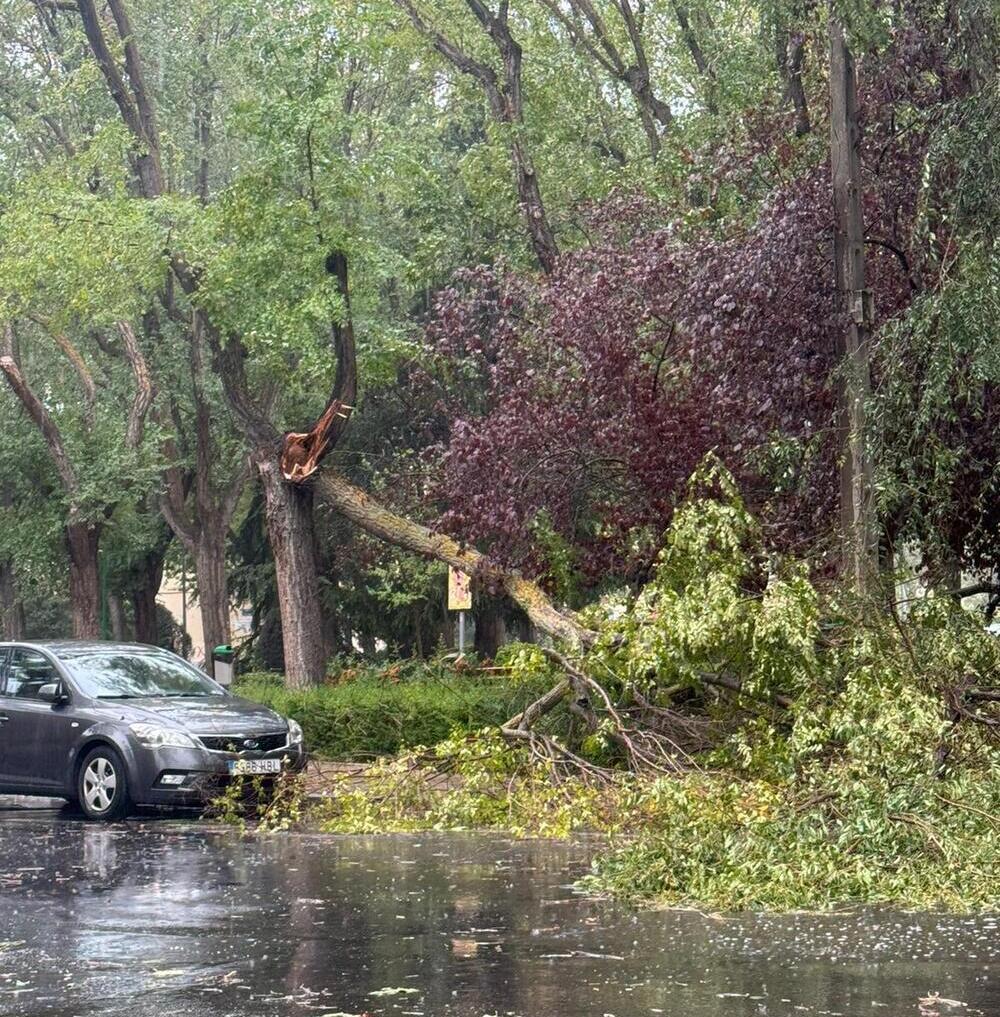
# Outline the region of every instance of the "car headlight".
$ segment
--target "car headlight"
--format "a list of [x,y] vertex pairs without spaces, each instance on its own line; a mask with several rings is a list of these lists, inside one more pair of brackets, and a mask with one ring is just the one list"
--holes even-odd
[[164,727],[156,724],[137,723],[130,726],[131,731],[144,747],[153,749],[163,747],[195,748],[196,744],[192,737],[181,731]]
[[287,720],[288,726],[288,739],[290,745],[301,745],[303,740],[303,731],[299,723],[290,718]]

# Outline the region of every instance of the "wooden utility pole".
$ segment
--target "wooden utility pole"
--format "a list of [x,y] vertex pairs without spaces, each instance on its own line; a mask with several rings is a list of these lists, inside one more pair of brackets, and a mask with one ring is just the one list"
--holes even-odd
[[834,263],[836,284],[847,325],[841,343],[842,364],[839,388],[838,427],[841,437],[841,513],[843,571],[851,575],[859,592],[863,592],[876,567],[876,543],[872,509],[871,469],[866,446],[866,408],[871,388],[869,339],[872,319],[871,293],[865,288],[865,256],[859,156],[855,67],[840,20],[831,9],[829,25],[830,45],[831,166],[835,219]]

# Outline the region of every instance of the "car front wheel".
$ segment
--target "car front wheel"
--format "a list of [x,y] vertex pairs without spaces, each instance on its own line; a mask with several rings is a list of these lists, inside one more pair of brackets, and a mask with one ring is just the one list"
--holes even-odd
[[112,820],[124,818],[131,808],[124,763],[116,751],[106,746],[98,746],[87,753],[80,768],[77,785],[77,796],[80,807],[86,817],[93,820]]

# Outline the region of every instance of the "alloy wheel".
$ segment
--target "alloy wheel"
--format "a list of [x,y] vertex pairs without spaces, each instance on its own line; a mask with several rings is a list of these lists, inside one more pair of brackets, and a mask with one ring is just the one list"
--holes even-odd
[[91,760],[84,771],[83,784],[83,793],[87,803],[94,813],[102,813],[107,811],[111,806],[114,800],[118,784],[118,776],[115,769],[110,760],[103,756],[98,756]]

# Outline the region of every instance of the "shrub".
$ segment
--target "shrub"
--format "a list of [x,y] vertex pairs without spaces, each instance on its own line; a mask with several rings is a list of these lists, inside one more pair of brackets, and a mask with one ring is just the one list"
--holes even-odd
[[509,683],[504,673],[485,673],[472,666],[463,671],[440,661],[415,664],[402,663],[381,667],[346,666],[330,676],[331,683],[307,690],[286,689],[277,675],[260,673],[243,676],[234,691],[296,720],[303,726],[308,751],[330,759],[354,759],[393,754],[411,747],[433,745],[448,738],[455,731],[463,732],[498,725],[520,710],[543,690],[539,683]]

